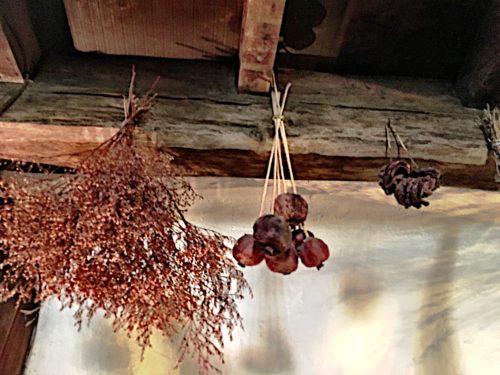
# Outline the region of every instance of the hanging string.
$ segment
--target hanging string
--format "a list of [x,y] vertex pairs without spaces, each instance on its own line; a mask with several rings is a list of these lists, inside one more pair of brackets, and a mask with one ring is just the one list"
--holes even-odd
[[[287,140],[283,114],[291,84],[289,82],[286,86],[283,95],[279,90],[273,73],[272,80],[271,99],[272,103],[273,119],[275,131],[272,147],[268,163],[261,201],[259,216],[263,214],[268,187],[272,168],[273,177],[273,181],[271,207],[270,211],[274,213],[274,200],[277,195],[288,191],[287,182],[285,175],[284,160],[286,160],[288,170],[290,178],[290,183],[292,191],[297,195],[297,189],[293,173],[288,141]],[[282,146],[285,156],[283,159],[282,150]]]
[[[412,164],[418,169],[418,165],[412,157],[406,146],[404,144],[401,138],[391,123],[390,119],[386,126],[386,133],[388,128],[389,132],[390,131],[396,143],[398,156],[398,160],[400,157],[400,149],[402,148],[406,153]],[[389,149],[390,147],[390,140],[389,142]],[[386,152],[387,154],[387,150],[386,148]],[[388,135],[387,138],[389,138]]]

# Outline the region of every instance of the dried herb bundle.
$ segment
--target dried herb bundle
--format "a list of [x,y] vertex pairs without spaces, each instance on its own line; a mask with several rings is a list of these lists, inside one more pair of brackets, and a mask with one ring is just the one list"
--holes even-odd
[[197,356],[201,374],[215,368],[211,356],[223,359],[223,335],[242,323],[236,302],[248,287],[243,275],[228,257],[228,238],[216,232],[197,227],[186,220],[184,214],[195,198],[195,193],[186,181],[177,176],[169,155],[152,147],[139,144],[134,140],[135,126],[152,105],[155,97],[150,91],[142,100],[133,95],[133,78],[129,95],[125,103],[125,120],[116,135],[98,148],[76,169],[76,174],[63,176],[58,182],[32,188],[26,183],[3,183],[2,198],[13,197],[14,203],[5,205],[0,214],[6,257],[0,264],[4,279],[0,286],[0,301],[19,294],[19,301],[29,301],[34,295],[37,302],[56,296],[64,307],[77,306],[75,317],[79,326],[85,318],[91,319],[99,308],[105,311],[105,316],[113,318],[114,328],[137,333],[137,341],[144,350],[149,344],[153,328],[172,336],[180,326],[184,329],[179,361],[189,354]]

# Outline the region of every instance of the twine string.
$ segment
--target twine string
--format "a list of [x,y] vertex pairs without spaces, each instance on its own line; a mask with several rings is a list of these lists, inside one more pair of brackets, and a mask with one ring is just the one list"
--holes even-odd
[[397,148],[398,160],[400,157],[400,149],[403,149],[406,153],[412,164],[418,169],[418,165],[412,157],[409,151],[403,142],[400,136],[395,129],[390,120],[389,120],[386,126],[386,129],[389,129],[395,141]]
[[[271,207],[271,212],[274,213],[274,199],[282,192],[286,193],[288,190],[285,174],[284,160],[286,160],[290,179],[290,186],[292,191],[296,194],[297,190],[292,167],[291,159],[284,121],[284,111],[291,84],[287,84],[282,94],[279,90],[273,73],[272,80],[271,100],[272,104],[273,120],[275,132],[272,146],[267,168],[263,191],[261,198],[261,202],[259,216],[263,216],[265,201],[268,190],[269,180],[271,177],[271,170],[272,168],[273,180]],[[283,158],[283,151],[285,155]]]

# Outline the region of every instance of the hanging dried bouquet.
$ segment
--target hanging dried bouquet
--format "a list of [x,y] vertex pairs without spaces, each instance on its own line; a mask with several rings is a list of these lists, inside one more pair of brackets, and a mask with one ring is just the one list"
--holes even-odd
[[17,295],[20,303],[34,299],[41,302],[56,296],[64,307],[76,307],[75,319],[79,326],[84,319],[91,319],[99,308],[113,320],[114,328],[137,333],[137,340],[143,351],[150,343],[150,337],[154,328],[171,337],[180,327],[183,333],[179,360],[190,354],[197,357],[201,374],[215,368],[211,358],[223,359],[223,337],[242,323],[236,304],[248,286],[242,274],[228,256],[230,239],[218,233],[193,225],[183,217],[196,195],[189,184],[176,173],[169,154],[135,141],[136,127],[153,104],[156,96],[151,89],[142,99],[133,94],[135,73],[133,73],[128,98],[124,100],[124,120],[115,136],[104,143],[76,168],[76,173],[59,178],[54,182],[32,186],[20,179],[2,184],[1,199],[6,203],[0,211],[0,228],[5,257],[0,263],[0,270],[4,275],[0,288],[0,302]]

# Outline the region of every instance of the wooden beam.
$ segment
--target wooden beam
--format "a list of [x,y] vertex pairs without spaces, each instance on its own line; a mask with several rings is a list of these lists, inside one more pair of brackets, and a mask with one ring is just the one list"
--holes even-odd
[[3,82],[23,83],[23,76],[20,70],[15,58],[9,42],[6,35],[3,26],[0,19],[0,81]]
[[271,75],[277,51],[281,26],[285,5],[285,0],[245,0],[244,2],[239,54],[240,62],[240,67],[238,79],[238,87],[241,92],[268,92],[271,80]]
[[475,41],[472,46],[461,73],[456,83],[457,91],[464,105],[480,108],[484,108],[488,103],[492,106],[500,103],[500,0],[493,0],[489,9],[480,27]]
[[32,26],[28,11],[26,0],[8,0],[0,2],[0,81],[19,83],[23,82],[24,75],[31,73],[41,54]]
[[[218,63],[155,61],[81,56],[80,58],[54,57],[42,65],[36,80],[0,119],[0,158],[22,160],[74,167],[86,153],[115,132],[122,118],[122,96],[127,90],[131,62],[135,62],[139,77],[138,88],[144,90],[156,74],[162,75],[158,100],[143,129],[155,138],[159,147],[170,148],[178,157],[176,162],[190,167],[194,175],[264,177],[265,164],[272,142],[273,131],[270,100],[266,96],[238,95],[233,83],[234,71],[231,66]],[[410,148],[412,155],[424,165],[433,164],[443,169],[445,184],[494,189],[494,168],[490,167],[482,133],[477,125],[478,110],[463,108],[453,93],[453,85],[440,81],[393,78],[357,78],[310,72],[284,71],[279,75],[282,82],[292,81],[292,89],[285,113],[293,161],[299,178],[316,179],[375,180],[378,167],[384,164],[384,125],[389,117]]]
[[22,312],[15,307],[15,301],[0,304],[0,374],[21,375],[23,372],[25,360],[29,352],[32,334],[34,328],[34,324],[26,325],[27,320]]

